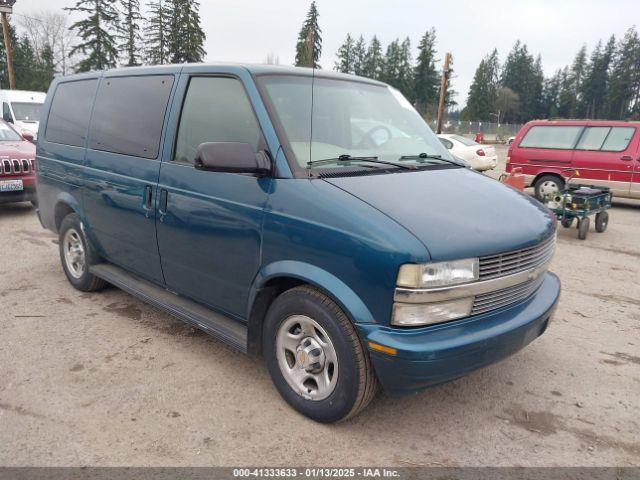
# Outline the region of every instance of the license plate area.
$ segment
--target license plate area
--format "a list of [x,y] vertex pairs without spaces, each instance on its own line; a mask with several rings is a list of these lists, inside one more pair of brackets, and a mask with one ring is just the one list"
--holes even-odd
[[21,180],[4,180],[0,182],[0,192],[11,192],[22,191],[24,190],[23,181]]

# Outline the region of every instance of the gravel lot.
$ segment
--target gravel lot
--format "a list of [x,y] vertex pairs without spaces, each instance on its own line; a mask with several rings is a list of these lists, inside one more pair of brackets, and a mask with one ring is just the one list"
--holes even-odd
[[513,465],[534,466],[640,465],[640,202],[618,201],[612,211],[609,229],[579,242],[576,229],[560,230],[558,250],[552,268],[563,280],[563,296],[553,323],[542,337],[515,356],[452,383],[408,397],[379,396],[365,412],[349,422],[333,426],[315,424],[291,410],[277,394],[260,359],[247,357],[114,288],[98,294],[83,294],[71,288],[60,268],[56,237],[42,229],[28,205],[0,206],[0,235],[3,252],[0,275],[0,465],[77,466],[85,465],[190,466],[225,465],[361,466],[370,465],[411,466]]

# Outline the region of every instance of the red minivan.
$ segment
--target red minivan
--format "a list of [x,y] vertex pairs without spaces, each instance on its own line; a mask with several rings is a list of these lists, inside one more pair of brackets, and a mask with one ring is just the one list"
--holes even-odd
[[527,186],[534,186],[536,197],[540,199],[563,189],[567,178],[575,173],[574,183],[579,183],[609,187],[615,196],[631,198],[640,198],[640,122],[581,120],[542,120],[530,122],[523,126],[509,149],[507,160],[506,171],[510,173],[513,167],[521,167],[526,178]]

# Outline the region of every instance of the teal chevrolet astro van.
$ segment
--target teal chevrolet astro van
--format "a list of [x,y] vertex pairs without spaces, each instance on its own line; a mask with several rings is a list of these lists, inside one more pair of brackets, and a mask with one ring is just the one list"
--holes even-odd
[[391,393],[412,392],[445,382],[509,356],[540,336],[546,330],[560,294],[560,281],[547,270],[555,249],[556,217],[537,201],[469,169],[452,157],[401,93],[378,81],[328,72],[286,67],[200,64],[116,70],[58,78],[52,84],[46,100],[37,143],[37,175],[38,215],[44,227],[58,233],[62,266],[70,283],[80,291],[98,291],[110,283],[244,351],[262,356],[279,393],[295,409],[320,423],[347,419],[365,408],[380,387]]

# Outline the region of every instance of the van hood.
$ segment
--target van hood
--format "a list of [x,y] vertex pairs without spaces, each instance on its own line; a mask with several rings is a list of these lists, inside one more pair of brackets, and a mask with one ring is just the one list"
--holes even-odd
[[412,234],[425,245],[433,261],[438,261],[489,255],[528,247],[536,244],[554,233],[556,226],[556,216],[536,200],[481,174],[462,168],[448,169],[360,176],[325,178],[327,182],[349,193],[367,203],[393,219]]

